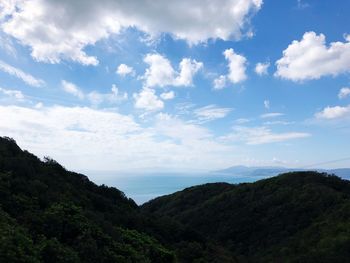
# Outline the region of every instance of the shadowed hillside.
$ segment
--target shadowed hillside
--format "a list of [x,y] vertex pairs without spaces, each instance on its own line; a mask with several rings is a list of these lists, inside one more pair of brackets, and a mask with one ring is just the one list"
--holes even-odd
[[215,262],[219,263],[232,262],[347,262],[350,255],[350,183],[337,177],[313,172],[301,172],[289,173],[254,183],[234,185],[223,183],[208,184],[189,188],[179,192],[153,200],[140,207],[116,188],[95,185],[83,175],[68,171],[54,160],[47,158],[43,161],[26,151],[22,151],[12,139],[0,138],[0,262]]
[[85,176],[67,171],[56,162],[48,158],[43,162],[33,155],[20,149],[13,140],[6,138],[0,138],[0,208],[1,218],[0,227],[1,237],[0,254],[1,262],[171,262],[175,260],[173,252],[167,249],[154,238],[139,230],[143,224],[136,204],[117,189],[104,186],[97,186],[88,180]]
[[143,210],[148,212],[170,217],[197,231],[206,237],[217,242],[232,252],[243,262],[249,261],[256,262],[347,262],[350,256],[350,183],[337,177],[313,172],[294,172],[249,184],[232,185],[224,184],[210,184],[189,188],[171,195],[158,198],[143,205]]

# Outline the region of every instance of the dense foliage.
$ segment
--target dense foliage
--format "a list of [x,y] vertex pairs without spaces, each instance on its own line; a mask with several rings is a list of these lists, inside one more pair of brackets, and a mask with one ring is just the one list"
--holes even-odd
[[12,139],[0,137],[0,262],[171,262],[215,262],[219,263],[232,262],[347,262],[350,257],[350,183],[334,176],[312,172],[298,172],[286,174],[249,184],[232,185],[224,183],[208,184],[189,188],[177,193],[155,199],[140,207],[118,190],[104,185],[97,186],[82,175],[68,171],[54,160],[47,158],[43,161],[26,151],[22,151]]
[[169,216],[213,240],[235,254],[239,261],[246,262],[348,262],[350,257],[350,182],[334,176],[312,172],[294,172],[263,180],[250,184],[231,185],[227,184],[209,184],[190,188],[174,194],[158,198],[143,205],[144,211],[162,216]]
[[105,186],[97,186],[88,180],[85,176],[67,171],[56,162],[48,158],[43,162],[33,155],[20,149],[13,140],[6,138],[0,138],[0,256],[1,262],[171,262],[175,261],[175,255],[171,250],[160,244],[158,240],[141,230],[147,228],[136,204],[132,200],[125,197],[123,193],[116,189]]

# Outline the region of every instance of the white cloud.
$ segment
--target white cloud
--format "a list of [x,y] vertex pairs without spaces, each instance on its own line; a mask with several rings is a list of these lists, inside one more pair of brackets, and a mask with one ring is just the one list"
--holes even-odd
[[235,53],[233,49],[232,48],[224,51],[224,55],[226,59],[229,63],[228,64],[229,72],[227,76],[228,80],[235,84],[239,83],[247,79],[246,72],[245,74],[247,61],[245,57],[241,55]]
[[274,118],[282,116],[284,116],[284,114],[282,113],[274,112],[272,113],[268,113],[260,115],[260,117],[264,119],[269,118]]
[[342,89],[340,90],[338,95],[339,99],[343,99],[349,96],[350,94],[350,88],[346,87],[342,87],[344,88],[340,88]]
[[171,65],[169,60],[159,54],[147,54],[144,59],[144,62],[148,64],[150,68],[147,68],[143,78],[145,79],[145,85],[148,87],[158,86],[163,87],[163,86],[172,85],[174,81],[174,77],[175,73],[174,70]]
[[5,62],[1,60],[0,61],[0,70],[6,73],[16,77],[20,79],[27,84],[34,87],[41,87],[45,85],[45,83],[43,80],[39,79],[38,79],[27,73],[26,73],[19,69],[10,65]]
[[193,110],[192,110],[196,105],[192,103],[188,102],[184,102],[180,103],[177,103],[175,106],[175,110],[178,115],[185,115],[192,114]]
[[145,111],[155,111],[163,109],[164,105],[163,101],[161,101],[155,93],[155,90],[147,88],[143,88],[140,92],[141,93],[134,93],[133,96],[135,100],[135,108],[147,110]]
[[12,40],[8,37],[1,33],[1,30],[0,33],[0,48],[3,50],[8,54],[14,57],[16,57],[17,53]]
[[[152,127],[148,128],[141,127],[131,116],[126,116],[113,111],[105,111],[82,107],[42,106],[38,109],[12,106],[0,106],[0,135],[13,137],[23,148],[29,150],[40,157],[47,155],[57,160],[69,169],[91,171],[101,170],[108,171],[127,171],[144,170],[144,168],[182,169],[188,172],[190,168],[207,169],[216,169],[229,165],[232,161],[232,147],[217,141],[208,130],[198,125],[190,124],[166,114],[161,118],[157,119]],[[97,180],[101,180],[102,172],[98,178],[91,178]]]
[[325,108],[320,112],[316,113],[316,118],[321,119],[326,119],[330,120],[334,119],[338,119],[350,116],[350,105],[349,105],[345,107],[339,106],[329,107],[329,106]]
[[98,65],[98,59],[84,51],[85,47],[92,45],[101,40],[107,38],[112,34],[119,33],[125,28],[134,27],[144,32],[154,38],[162,32],[170,33],[176,39],[183,39],[192,44],[202,42],[210,39],[239,40],[249,29],[249,22],[252,14],[258,11],[262,5],[262,0],[222,0],[220,4],[214,3],[210,0],[173,1],[155,0],[151,2],[134,0],[126,1],[103,0],[99,1],[88,0],[80,1],[33,0],[1,0],[0,5],[0,21],[2,29],[8,34],[17,39],[22,44],[30,47],[32,51],[32,57],[37,60],[52,63],[58,63],[63,59],[68,59],[86,65]]
[[238,141],[242,141],[249,145],[256,145],[272,143],[288,141],[293,139],[304,138],[311,136],[309,133],[295,132],[289,132],[275,133],[270,129],[266,127],[253,127],[237,126],[233,128],[234,132],[230,135],[223,137],[224,140]]
[[265,109],[269,109],[270,107],[270,101],[268,100],[264,100],[264,105]]
[[252,120],[245,118],[238,118],[240,119],[236,119],[234,122],[237,124],[243,124],[248,123]]
[[17,90],[13,90],[5,89],[0,87],[0,93],[1,93],[8,97],[13,98],[18,101],[23,101],[25,97],[21,91]]
[[195,74],[203,67],[203,63],[201,62],[197,62],[196,60],[192,60],[188,58],[184,58],[180,63],[179,67],[180,71],[178,75],[175,79],[173,85],[176,86],[191,86],[193,85],[192,81]]
[[333,42],[328,46],[326,45],[325,36],[322,34],[318,35],[314,32],[306,32],[301,41],[294,40],[283,52],[283,57],[276,62],[277,70],[275,76],[295,81],[301,81],[305,80],[318,79],[324,76],[335,76],[346,72],[350,72],[350,35],[345,36],[346,42]]
[[209,106],[202,107],[195,110],[194,111],[195,116],[197,117],[200,122],[205,122],[223,118],[224,118],[233,110],[230,108],[222,108],[218,107],[215,105],[207,105]]
[[270,63],[268,62],[264,63],[260,63],[260,62],[256,64],[255,69],[256,74],[260,75],[258,76],[267,75],[268,73],[268,69],[270,65]]
[[195,74],[203,67],[203,63],[187,58],[182,59],[179,65],[179,72],[176,72],[173,68],[169,60],[163,56],[159,54],[147,54],[143,61],[149,65],[143,77],[142,77],[145,81],[145,86],[150,87],[181,86],[189,87],[193,85],[192,81]]
[[110,93],[102,93],[95,91],[93,91],[87,94],[87,97],[93,106],[97,106],[103,103],[111,103],[109,104],[118,103],[124,101],[128,99],[128,95],[126,92],[122,93],[119,92],[119,90],[116,85],[113,84]]
[[156,119],[162,121],[167,121],[173,118],[172,117],[170,114],[161,112],[156,115]]
[[42,102],[39,102],[37,103],[33,106],[37,109],[40,109],[44,107],[42,106],[44,106]]
[[8,16],[12,15],[16,10],[15,11],[16,5],[17,4],[19,4],[19,1],[15,0],[4,0],[0,2],[0,20],[2,20]]
[[214,84],[214,88],[215,90],[219,90],[223,89],[226,85],[226,76],[224,75],[220,75],[218,78],[214,79],[213,84]]
[[175,93],[172,91],[168,91],[170,92],[165,92],[160,95],[160,97],[164,100],[170,100],[175,98]]
[[128,94],[125,92],[121,94],[118,89],[116,85],[113,84],[110,93],[101,93],[97,91],[93,91],[86,94],[78,87],[74,84],[64,80],[62,80],[61,83],[62,89],[66,92],[71,94],[76,97],[77,97],[82,100],[87,99],[92,105],[96,107],[103,103],[109,103],[111,104],[120,102],[128,99]]
[[135,73],[134,69],[132,68],[134,67],[131,67],[125,64],[120,64],[117,69],[116,72],[119,75],[124,77],[125,76],[131,74],[129,75],[134,75]]
[[65,80],[62,80],[61,83],[62,89],[66,92],[74,96],[79,98],[80,99],[84,99],[84,93],[74,84]]
[[300,9],[304,9],[310,7],[310,4],[305,2],[301,0],[297,0],[297,7]]
[[264,125],[289,125],[294,124],[294,122],[286,121],[267,121],[262,124]]
[[162,135],[166,136],[173,139],[178,139],[182,141],[198,141],[204,139],[211,138],[212,134],[206,129],[200,126],[195,124],[187,123],[179,119],[168,116],[169,117],[165,119],[163,115],[163,119],[157,122],[155,127],[156,131]]

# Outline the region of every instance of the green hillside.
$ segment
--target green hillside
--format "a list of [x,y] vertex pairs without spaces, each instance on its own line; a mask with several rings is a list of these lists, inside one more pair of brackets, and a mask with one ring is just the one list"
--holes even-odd
[[20,149],[11,139],[3,138],[0,141],[0,212],[1,216],[0,227],[1,238],[0,247],[0,254],[1,262],[172,262],[176,259],[174,253],[162,245],[154,238],[139,230],[142,225],[142,220],[136,204],[117,189],[104,186],[97,186],[88,180],[85,176],[67,171],[55,161],[48,159],[43,162],[33,155]]
[[312,172],[289,173],[254,183],[234,185],[223,183],[208,184],[189,188],[171,195],[160,197],[139,207],[116,188],[96,185],[83,175],[68,171],[54,160],[47,158],[43,161],[26,151],[21,150],[14,140],[0,137],[0,262],[165,262],[215,262],[219,263],[234,262],[348,262],[350,257],[350,182],[334,176]]
[[209,184],[189,188],[171,195],[158,198],[143,205],[143,210],[161,216],[168,216],[199,232],[207,238],[214,240],[233,253],[242,262],[348,262],[350,258],[350,182],[342,180],[338,177],[312,172],[294,172],[249,184],[232,185],[224,184]]

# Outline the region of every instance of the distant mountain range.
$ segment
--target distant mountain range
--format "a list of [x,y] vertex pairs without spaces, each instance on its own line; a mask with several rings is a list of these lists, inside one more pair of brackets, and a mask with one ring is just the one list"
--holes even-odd
[[259,167],[259,166],[255,167],[241,166],[234,166],[221,170],[211,172],[214,174],[223,175],[243,176],[246,177],[270,177],[278,175],[282,173],[300,171],[311,171],[324,172],[329,174],[333,174],[345,179],[350,179],[350,168],[329,169],[313,168],[308,169],[302,168],[289,168],[277,166],[263,166]]

